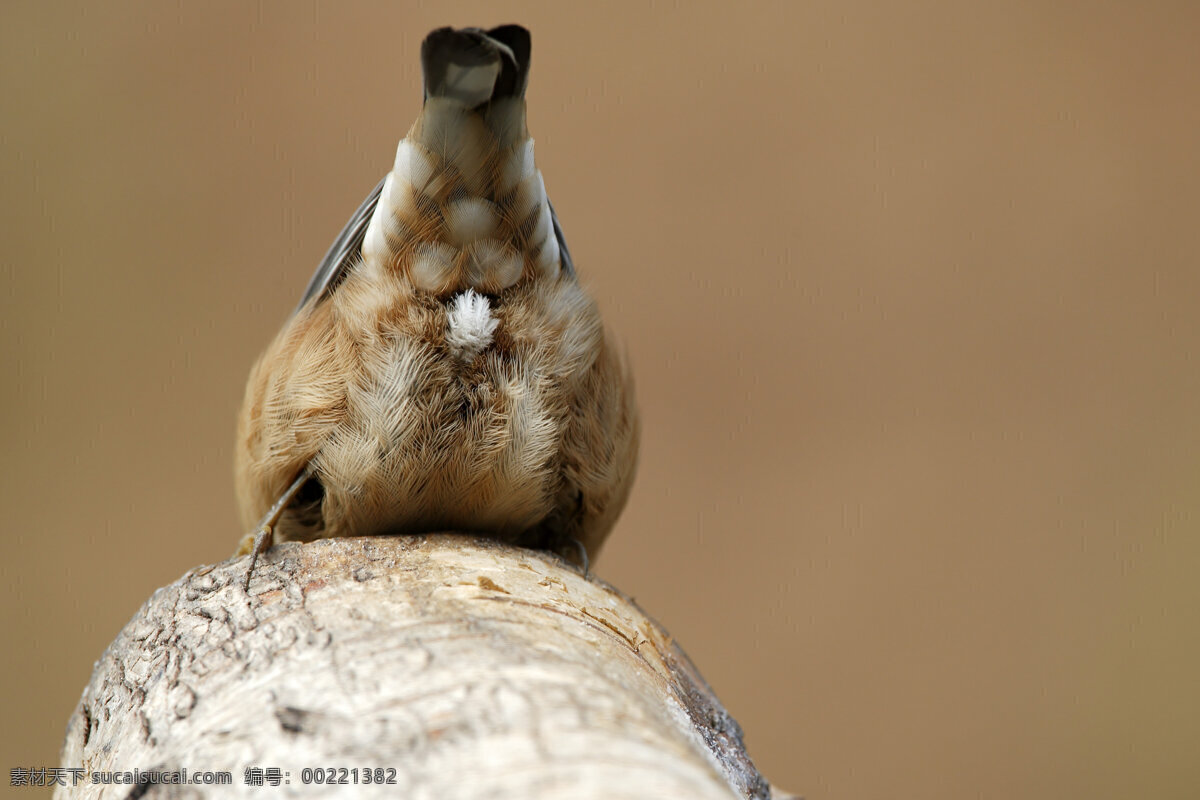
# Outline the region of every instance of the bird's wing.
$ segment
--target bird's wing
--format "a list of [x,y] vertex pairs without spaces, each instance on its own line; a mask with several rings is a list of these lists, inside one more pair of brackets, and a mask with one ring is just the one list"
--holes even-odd
[[333,242],[308,284],[297,308],[297,312],[314,298],[322,299],[329,294],[346,275],[351,264],[360,256],[363,239],[383,188],[385,179],[379,182],[362,203]]
[[550,210],[553,226],[559,249],[562,267],[564,273],[573,278],[576,276],[572,258],[566,243],[564,233],[552,203],[547,199],[547,203]]

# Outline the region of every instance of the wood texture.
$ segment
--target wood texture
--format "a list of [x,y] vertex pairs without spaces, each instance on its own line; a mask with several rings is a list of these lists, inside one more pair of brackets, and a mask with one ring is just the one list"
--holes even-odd
[[[230,770],[234,786],[60,787],[56,797],[371,796],[419,798],[770,798],[770,789],[744,753],[739,730],[670,636],[627,597],[551,555],[457,535],[322,540],[278,545],[261,559],[247,594],[239,588],[245,558],[193,570],[153,595],[103,654],[69,724],[61,763],[88,771],[149,769]],[[395,768],[395,785],[303,785],[303,768]],[[280,767],[291,784],[279,788],[246,786],[243,771],[253,767]]]

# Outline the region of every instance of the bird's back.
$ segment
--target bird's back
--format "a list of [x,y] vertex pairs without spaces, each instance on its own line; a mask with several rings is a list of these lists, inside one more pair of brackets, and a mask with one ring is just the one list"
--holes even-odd
[[241,418],[237,467],[244,520],[251,523],[307,465],[314,478],[276,530],[276,539],[455,529],[481,532],[538,545],[575,537],[594,552],[625,501],[636,457],[637,423],[628,373],[604,332],[598,311],[578,283],[537,167],[525,122],[524,90],[529,61],[529,35],[515,25],[491,31],[434,31],[422,46],[426,98],[422,112],[399,147],[355,255],[318,273],[300,310],[254,367]]

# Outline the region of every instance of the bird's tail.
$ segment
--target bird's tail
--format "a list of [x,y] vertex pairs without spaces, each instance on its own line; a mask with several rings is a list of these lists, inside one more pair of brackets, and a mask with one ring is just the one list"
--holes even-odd
[[445,298],[468,288],[494,295],[524,278],[557,277],[563,267],[563,254],[540,172],[534,164],[532,143],[526,125],[524,94],[529,75],[531,44],[529,31],[515,24],[489,29],[436,29],[425,38],[421,50],[425,96],[423,110],[398,148],[393,169],[385,181],[361,250],[365,261],[407,276],[415,287]]
[[531,39],[528,31],[519,25],[506,25],[486,31],[477,28],[453,29],[448,27],[435,30],[424,39],[421,51],[425,97],[446,97],[460,101],[469,108],[477,108],[483,104],[508,98],[523,98],[527,82],[531,50]]

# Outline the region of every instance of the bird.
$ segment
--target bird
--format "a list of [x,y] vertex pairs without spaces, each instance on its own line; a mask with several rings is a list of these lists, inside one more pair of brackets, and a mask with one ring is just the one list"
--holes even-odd
[[557,215],[549,201],[525,120],[532,37],[523,26],[505,25],[493,28],[438,28],[421,43],[424,100],[417,118],[397,148],[393,166],[350,219],[318,267],[295,310],[251,370],[239,416],[234,460],[238,505],[246,529],[236,555],[250,555],[243,583],[247,590],[258,556],[276,542],[373,535],[457,531],[557,553],[587,570],[626,503],[636,471],[640,426],[629,359],[603,323],[597,305],[581,284]]

